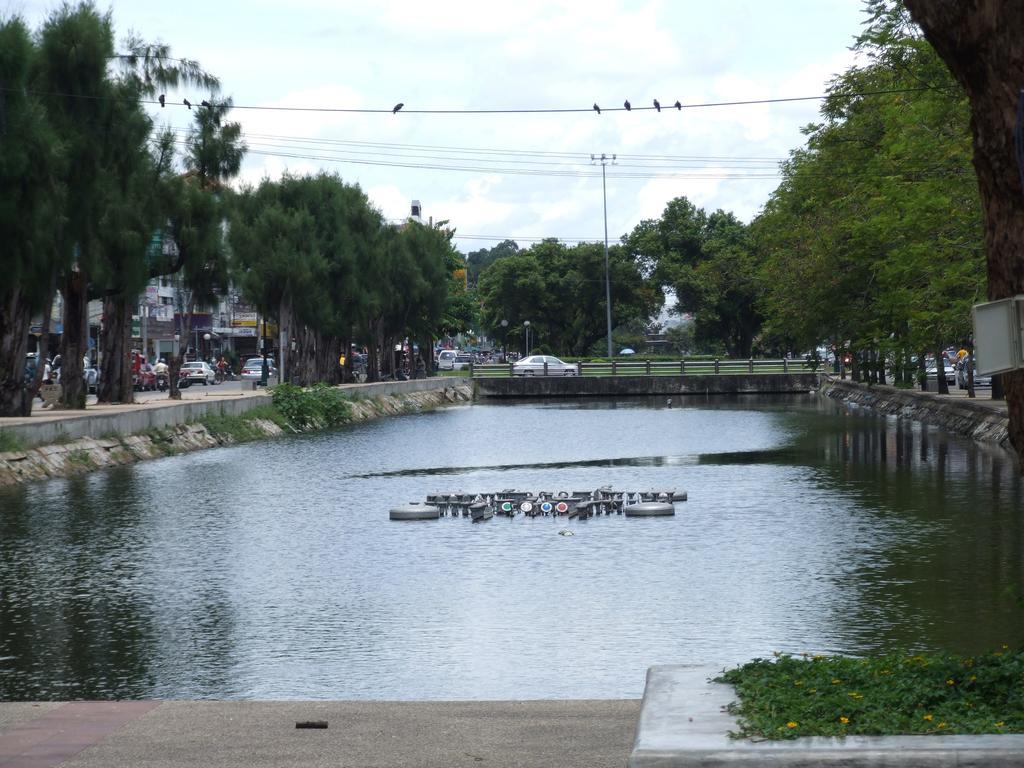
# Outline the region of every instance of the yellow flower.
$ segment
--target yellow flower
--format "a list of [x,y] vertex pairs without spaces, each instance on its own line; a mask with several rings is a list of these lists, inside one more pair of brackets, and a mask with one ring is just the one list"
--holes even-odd
[[854,691],[849,693],[848,696],[852,698],[853,699],[858,700],[863,698],[863,694]]
[[798,727],[798,723],[794,721],[791,721],[787,723],[787,727],[791,729]]
[[999,721],[995,723],[995,727],[1000,727],[1000,728],[1004,726],[1004,721]]
[[839,679],[832,679],[831,682],[833,685],[837,685],[841,683],[842,681]]
[[944,722],[940,722],[937,727],[940,729],[946,728],[947,726],[948,725]]
[[933,715],[931,714],[927,714],[923,716],[923,720],[928,721],[932,721],[933,719]]
[[955,685],[955,683],[954,679],[951,678],[946,680],[946,684],[949,685]]
[[849,723],[849,718],[845,716],[840,716],[839,721],[844,725]]

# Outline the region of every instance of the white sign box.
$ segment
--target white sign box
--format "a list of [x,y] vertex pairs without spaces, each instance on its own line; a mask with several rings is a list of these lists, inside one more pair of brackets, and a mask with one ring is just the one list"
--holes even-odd
[[976,370],[980,375],[991,375],[1010,371],[1024,367],[1024,295],[1011,298],[975,305],[972,312],[974,329]]

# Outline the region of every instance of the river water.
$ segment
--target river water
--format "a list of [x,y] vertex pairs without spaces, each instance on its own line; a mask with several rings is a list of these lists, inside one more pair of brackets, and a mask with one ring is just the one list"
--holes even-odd
[[[1009,455],[923,426],[809,397],[472,405],[362,424],[339,431],[206,451],[0,492],[0,700],[99,698],[507,699],[640,697],[648,665],[667,662],[730,665],[779,651],[860,654],[890,649],[977,651],[1021,642],[1024,611],[1014,600],[1024,586],[1024,488]],[[552,518],[390,522],[387,509],[437,491],[574,490],[605,485],[625,490],[678,489],[690,494],[671,519],[603,517],[580,522]]]

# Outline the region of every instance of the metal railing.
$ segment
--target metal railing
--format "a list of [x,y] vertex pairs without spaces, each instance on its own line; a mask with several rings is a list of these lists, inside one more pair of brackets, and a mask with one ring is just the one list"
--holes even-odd
[[[579,375],[591,377],[608,376],[676,376],[699,375],[774,374],[809,373],[816,372],[821,367],[801,359],[731,359],[704,359],[669,361],[635,360],[625,361],[616,360],[597,362],[574,362]],[[475,378],[505,378],[522,374],[516,371],[513,363],[470,364],[470,375]],[[561,377],[565,375],[564,370],[548,370],[546,363],[544,368],[531,371],[528,375]]]

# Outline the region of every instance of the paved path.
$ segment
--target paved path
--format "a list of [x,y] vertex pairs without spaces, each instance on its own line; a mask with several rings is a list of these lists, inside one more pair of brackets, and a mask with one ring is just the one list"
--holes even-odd
[[[640,708],[639,700],[556,701],[430,702],[318,701],[314,702],[77,702],[61,704],[0,703],[0,768],[167,768],[185,766],[208,768],[255,768],[289,766],[456,768],[460,766],[558,768],[624,767],[632,747]],[[327,729],[296,729],[296,722],[327,721]]]

